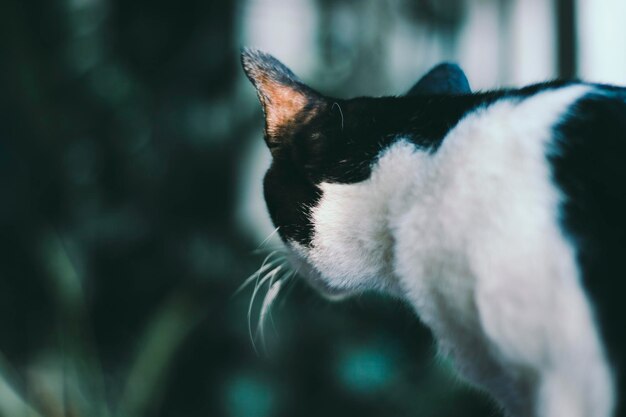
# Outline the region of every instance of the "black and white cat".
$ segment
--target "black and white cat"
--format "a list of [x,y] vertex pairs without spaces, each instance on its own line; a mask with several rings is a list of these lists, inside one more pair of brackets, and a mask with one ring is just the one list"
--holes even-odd
[[242,55],[244,70],[256,88],[265,113],[265,139],[274,159],[264,179],[264,192],[270,215],[291,255],[291,263],[315,287],[327,295],[338,297],[368,290],[380,291],[408,301],[433,333],[443,354],[451,357],[461,376],[488,391],[510,416],[555,417],[626,417],[626,315],[626,89],[578,82],[553,82],[517,89],[472,94],[462,70],[452,65],[437,66],[404,97],[337,99],[324,96],[302,83],[292,72],[274,58],[259,51],[245,49]]

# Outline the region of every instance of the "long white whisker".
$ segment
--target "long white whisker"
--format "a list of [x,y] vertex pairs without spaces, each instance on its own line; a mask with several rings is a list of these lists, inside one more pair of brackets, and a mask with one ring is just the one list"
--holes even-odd
[[[265,328],[268,317],[275,332],[277,335],[277,331],[272,312],[272,306],[277,299],[281,289],[285,287],[286,282],[295,275],[293,271],[287,268],[281,275],[272,277],[268,287],[268,291],[265,296],[264,299],[257,324],[257,334],[260,334],[264,350],[267,352],[265,340]],[[277,282],[282,283],[277,286],[274,293],[270,292]]]
[[267,247],[254,249],[251,253],[256,255],[259,254],[264,254],[268,253],[268,250],[272,250],[274,252],[279,252],[283,253],[284,249],[284,248],[279,246],[276,246],[272,247]]
[[261,320],[261,313],[263,309],[263,306],[267,297],[267,294],[276,281],[280,280],[284,274],[279,275],[281,271],[286,266],[283,264],[278,267],[267,274],[264,277],[259,283],[259,289],[267,282],[269,281],[268,288],[263,300],[261,309],[257,323],[257,327],[255,335],[259,335],[259,325],[265,324]]
[[284,305],[289,295],[293,290],[295,287],[297,280],[291,278],[297,277],[296,276],[298,275],[299,269],[296,270],[292,271],[290,276],[288,278],[290,279],[289,284],[283,292],[287,291],[286,292],[279,305],[281,309]]
[[277,259],[273,260],[264,264],[252,274],[247,278],[244,281],[237,289],[232,296],[233,297],[237,295],[246,288],[253,282],[258,279],[259,276],[268,269],[276,265],[276,263],[283,260],[281,257]]
[[262,248],[278,231],[280,227],[276,227],[261,243],[257,248],[258,249]]
[[259,290],[266,282],[276,276],[282,269],[284,265],[279,265],[264,275],[262,279],[258,280],[255,286],[250,302],[248,310],[248,325],[249,335],[251,339],[253,346],[254,350],[258,353],[256,347],[252,330],[251,318],[254,301]]
[[255,343],[254,338],[252,334],[252,326],[251,321],[253,304],[257,293],[262,283],[271,271],[265,274],[262,279],[260,279],[261,273],[266,269],[271,268],[276,268],[272,261],[266,268],[263,264],[256,275],[256,280],[253,292],[250,299],[248,308],[247,317],[249,337],[250,337],[254,350],[258,354]]
[[293,279],[297,274],[298,276],[297,272],[292,271],[290,275],[285,279],[286,283],[282,290],[282,294],[284,294],[281,298],[280,302],[278,304],[278,308],[283,308],[289,297],[289,294],[291,294],[296,285],[297,280]]
[[[253,281],[257,280],[261,273],[268,269],[267,264],[271,266],[276,264],[276,262],[284,260],[284,255],[277,250],[274,250],[268,254],[257,271],[250,275],[236,290],[231,297],[235,296],[248,286]],[[279,256],[275,259],[271,261],[270,260],[273,256],[278,255]]]
[[264,351],[267,351],[265,335],[265,325],[268,315],[270,315],[271,307],[272,304],[275,300],[283,284],[284,280],[277,280],[272,283],[267,292],[264,298],[260,314],[257,330],[258,334],[259,334]]
[[247,317],[249,335],[254,350],[258,354],[253,336],[251,319],[252,315],[252,310],[256,294],[267,276],[271,273],[271,271],[266,273],[262,279],[260,278],[263,273],[269,269],[274,268],[277,262],[281,261],[283,257],[281,255],[278,259],[270,260],[275,254],[282,255],[279,251],[273,251],[268,254],[262,263],[260,268],[245,281],[237,292],[244,288],[252,282],[255,281],[255,286],[249,303]]
[[[247,311],[248,332],[254,351],[258,356],[257,339],[261,339],[263,352],[267,355],[267,323],[269,319],[274,332],[278,335],[272,312],[272,307],[278,299],[279,293],[289,286],[289,290],[293,289],[292,281],[297,272],[290,268],[285,247],[277,247],[266,256],[258,269],[243,281],[232,296],[234,296],[254,284]],[[257,323],[253,332],[252,314],[258,294],[267,286],[260,308]],[[259,246],[255,253],[266,252],[272,249],[267,247],[262,249],[280,229],[276,227]]]
[[[275,297],[276,301],[278,298],[278,292],[282,291],[284,294],[284,289],[289,282],[295,275],[294,271],[287,270],[279,279],[282,283]],[[278,335],[278,333],[273,317],[273,308],[268,310],[269,312],[269,319],[275,334]],[[272,308],[275,301],[275,299],[272,303]]]

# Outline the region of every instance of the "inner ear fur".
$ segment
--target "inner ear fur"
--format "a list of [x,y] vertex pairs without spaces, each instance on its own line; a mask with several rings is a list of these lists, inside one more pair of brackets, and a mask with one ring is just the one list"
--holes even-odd
[[292,124],[305,121],[301,120],[305,115],[305,110],[310,107],[311,101],[307,94],[299,89],[293,86],[277,83],[272,80],[261,80],[258,89],[260,100],[262,104],[265,116],[266,128],[266,133],[268,137],[273,138],[277,137],[287,129]]
[[322,102],[321,96],[303,83],[283,64],[271,55],[252,49],[243,49],[241,58],[244,70],[247,76],[255,87],[265,115],[265,132],[268,145],[271,149],[281,145],[282,138],[298,124],[305,123],[315,116]]

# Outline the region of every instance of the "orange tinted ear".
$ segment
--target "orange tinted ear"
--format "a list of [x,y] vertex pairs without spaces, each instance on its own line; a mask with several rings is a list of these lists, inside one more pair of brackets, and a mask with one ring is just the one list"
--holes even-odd
[[279,145],[281,135],[287,131],[289,127],[295,123],[304,122],[312,116],[315,111],[314,107],[320,100],[321,96],[305,85],[284,65],[274,57],[261,51],[245,48],[241,56],[244,71],[255,87],[265,114],[266,124],[266,138],[270,148]]

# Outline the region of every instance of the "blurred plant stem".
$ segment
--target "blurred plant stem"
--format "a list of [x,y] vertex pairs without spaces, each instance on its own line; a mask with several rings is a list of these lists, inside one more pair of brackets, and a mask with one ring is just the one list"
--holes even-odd
[[60,236],[55,232],[48,230],[41,236],[40,245],[41,256],[44,261],[59,314],[58,327],[58,355],[62,365],[63,384],[62,397],[59,403],[84,415],[108,417],[110,413],[105,394],[104,375],[93,342],[93,336],[90,330],[88,310],[86,306],[82,280],[73,264]]
[[10,367],[3,355],[0,353],[0,415],[4,416],[27,417],[43,417],[40,413],[35,410],[32,406],[28,404],[15,388],[15,379],[13,378],[9,369]]
[[119,415],[131,417],[146,415],[150,407],[154,405],[157,394],[163,385],[167,371],[178,348],[196,325],[204,318],[206,309],[197,297],[184,291],[174,293],[161,307],[145,331],[126,380],[126,385],[119,404]]

